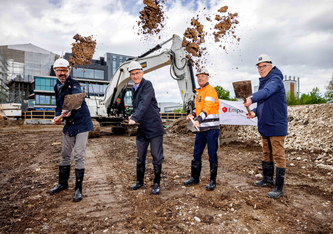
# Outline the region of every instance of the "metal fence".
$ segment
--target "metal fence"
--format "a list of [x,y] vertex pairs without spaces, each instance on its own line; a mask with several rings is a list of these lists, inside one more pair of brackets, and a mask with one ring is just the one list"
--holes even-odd
[[[22,113],[22,117],[25,119],[53,119],[55,116],[55,111],[23,111]],[[185,118],[187,115],[183,113],[160,113],[161,120],[162,119],[172,119]]]

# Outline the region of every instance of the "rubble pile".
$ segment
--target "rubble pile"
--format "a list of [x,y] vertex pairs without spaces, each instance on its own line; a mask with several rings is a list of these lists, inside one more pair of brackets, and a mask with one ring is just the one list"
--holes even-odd
[[[321,153],[317,160],[318,163],[331,164],[333,165],[333,149],[332,151],[333,143],[333,103],[329,103],[325,104],[308,105],[296,106],[288,106],[288,134],[285,143],[286,150],[308,151],[312,153]],[[252,140],[261,145],[261,138],[256,126],[245,126],[238,131],[238,140],[247,141]]]
[[77,34],[72,38],[76,40],[75,41],[72,45],[72,56],[70,56],[69,61],[71,67],[75,67],[76,69],[80,64],[82,66],[91,64],[91,60],[92,60],[96,45],[96,40],[92,40],[92,36],[84,37],[78,34]]
[[137,21],[139,27],[141,24],[141,28],[137,35],[141,34],[139,33],[146,34],[158,34],[160,31],[164,26],[164,12],[162,8],[162,3],[163,5],[164,1],[154,0],[143,0],[143,2],[146,6],[143,8],[145,9],[140,12],[140,21]]

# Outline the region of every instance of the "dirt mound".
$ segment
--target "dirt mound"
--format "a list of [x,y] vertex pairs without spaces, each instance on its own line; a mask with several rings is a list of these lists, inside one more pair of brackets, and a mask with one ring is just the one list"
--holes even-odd
[[6,127],[19,126],[23,125],[24,121],[22,120],[8,120],[0,119],[0,127]]
[[190,132],[187,127],[188,123],[188,121],[184,118],[179,118],[173,122],[169,125],[168,131],[172,133],[187,134],[189,132]]
[[75,41],[72,45],[72,55],[69,59],[70,66],[77,68],[79,64],[80,65],[82,66],[91,64],[91,60],[92,60],[96,45],[96,40],[92,40],[92,36],[84,37],[78,34],[77,34],[72,38],[76,40]]
[[164,12],[162,8],[162,4],[164,4],[164,1],[154,0],[144,0],[143,2],[146,6],[143,8],[145,9],[140,12],[140,21],[138,21],[138,26],[142,25],[140,31],[139,29],[138,36],[140,33],[145,34],[158,34],[160,31],[164,26]]

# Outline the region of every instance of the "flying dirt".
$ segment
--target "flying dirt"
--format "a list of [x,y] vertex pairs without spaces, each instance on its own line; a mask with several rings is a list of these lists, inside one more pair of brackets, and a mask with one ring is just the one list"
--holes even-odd
[[75,41],[72,45],[72,56],[70,56],[69,61],[71,67],[75,67],[76,69],[79,65],[82,66],[88,65],[90,64],[94,54],[96,46],[96,40],[92,40],[92,36],[84,37],[78,34],[77,34],[72,38],[76,40]]

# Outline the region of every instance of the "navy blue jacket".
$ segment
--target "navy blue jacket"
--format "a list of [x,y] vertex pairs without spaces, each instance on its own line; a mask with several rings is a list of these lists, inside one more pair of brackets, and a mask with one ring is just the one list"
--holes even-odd
[[253,94],[252,101],[253,103],[257,102],[257,107],[251,110],[255,112],[258,119],[258,130],[261,135],[266,137],[275,136],[287,136],[288,124],[287,104],[285,90],[283,82],[283,74],[278,68],[274,66],[267,76],[263,78],[259,78],[259,91]]
[[150,139],[165,134],[165,131],[163,127],[162,120],[161,120],[153,86],[151,82],[142,78],[142,79],[136,91],[133,87],[132,91],[133,95],[132,94],[134,112],[130,118],[139,124],[137,137],[141,136],[147,139]]
[[[80,133],[94,130],[89,110],[84,99],[80,108],[76,110],[72,110],[70,116],[65,118],[66,123],[63,129],[63,134],[69,133],[69,136],[74,136]],[[57,83],[54,87],[55,94],[56,100],[56,108],[55,112],[56,116],[60,116],[61,114],[64,101],[64,97],[69,94],[73,94],[82,93],[80,85],[78,81],[74,79],[69,76],[66,80],[63,87],[59,93],[57,85],[61,83],[57,79]]]

